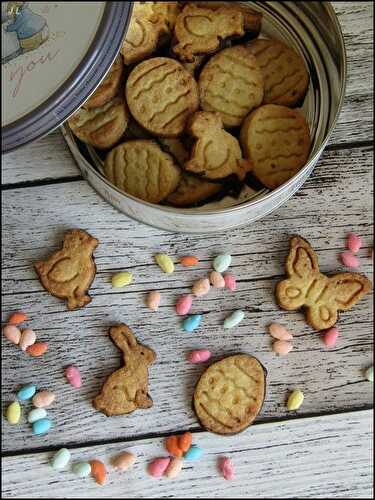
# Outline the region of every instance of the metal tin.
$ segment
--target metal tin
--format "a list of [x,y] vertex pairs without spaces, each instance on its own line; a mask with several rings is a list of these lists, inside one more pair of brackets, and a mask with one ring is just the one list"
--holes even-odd
[[124,193],[112,185],[101,172],[101,159],[96,156],[91,148],[79,143],[71,133],[67,126],[63,126],[63,134],[84,176],[96,191],[110,203],[122,212],[139,221],[165,230],[192,233],[208,233],[226,230],[253,222],[273,211],[286,201],[299,189],[309,176],[320,157],[330,137],[343,104],[346,82],[346,55],[344,41],[340,26],[330,2],[238,2],[247,4],[263,14],[262,36],[278,38],[297,50],[303,57],[311,75],[311,83],[301,111],[309,123],[312,140],[312,149],[308,163],[299,173],[279,188],[271,192],[264,189],[258,192],[250,190],[239,200],[227,199],[219,204],[208,204],[198,209],[180,209],[150,204]]

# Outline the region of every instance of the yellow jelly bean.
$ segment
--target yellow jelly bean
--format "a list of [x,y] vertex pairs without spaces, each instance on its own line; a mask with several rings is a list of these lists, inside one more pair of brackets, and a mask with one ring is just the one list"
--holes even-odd
[[132,283],[133,277],[132,273],[128,272],[120,272],[112,276],[112,287],[115,288],[122,288]]
[[13,425],[18,424],[21,416],[21,407],[18,401],[14,401],[8,406],[6,415],[7,417],[8,422]]
[[168,255],[164,254],[156,254],[155,257],[156,262],[163,272],[168,273],[173,273],[174,271],[174,264],[172,260]]
[[291,411],[296,410],[300,408],[304,400],[304,394],[299,390],[294,390],[289,396],[287,404],[287,408]]

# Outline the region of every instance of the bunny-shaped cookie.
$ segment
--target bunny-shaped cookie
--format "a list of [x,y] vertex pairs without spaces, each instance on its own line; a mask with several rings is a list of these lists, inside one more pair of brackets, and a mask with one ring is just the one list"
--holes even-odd
[[148,366],[154,362],[156,358],[156,353],[149,348],[138,343],[133,333],[127,325],[121,324],[110,329],[110,335],[114,343],[123,353],[125,366],[111,374],[103,385],[101,392],[95,399],[93,404],[96,409],[101,411],[108,416],[125,414],[130,413],[139,408],[147,409],[153,405],[152,399],[148,395]]
[[367,293],[372,289],[372,283],[364,276],[357,273],[340,273],[328,278],[320,272],[316,254],[308,242],[300,237],[296,236],[291,239],[289,253],[286,264],[288,279],[279,282],[276,288],[276,296],[278,304],[285,310],[295,310],[305,306],[307,322],[317,331],[330,328],[337,322],[339,310],[348,310],[352,307]]

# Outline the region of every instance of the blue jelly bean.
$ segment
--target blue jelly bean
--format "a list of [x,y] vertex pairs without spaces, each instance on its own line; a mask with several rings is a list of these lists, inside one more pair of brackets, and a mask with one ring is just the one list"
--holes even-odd
[[200,459],[203,454],[203,450],[196,445],[192,445],[189,450],[188,450],[184,456],[185,459],[188,460],[196,460]]
[[29,384],[24,386],[17,392],[17,397],[20,401],[24,401],[28,400],[32,398],[36,392],[37,387],[33,384]]
[[202,319],[202,315],[192,315],[188,317],[183,321],[183,327],[184,331],[189,332],[191,332],[197,328],[200,324]]
[[43,418],[34,422],[32,426],[32,431],[34,435],[41,435],[46,433],[50,430],[52,426],[52,421],[47,418]]

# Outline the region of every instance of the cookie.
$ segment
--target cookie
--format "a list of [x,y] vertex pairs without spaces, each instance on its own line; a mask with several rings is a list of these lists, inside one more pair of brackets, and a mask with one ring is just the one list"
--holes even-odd
[[247,172],[251,170],[251,165],[249,161],[243,159],[241,149],[238,140],[233,136],[224,130],[222,120],[218,113],[205,112],[201,111],[193,115],[187,129],[190,134],[197,139],[193,147],[190,160],[185,163],[184,168],[189,172],[200,175],[208,179],[221,179],[233,174],[237,175],[240,180],[244,179]]
[[255,108],[261,105],[264,93],[263,78],[255,58],[247,47],[239,45],[222,50],[211,58],[200,73],[199,82],[199,90],[202,110],[219,112],[225,127],[235,127],[240,125],[246,116]]
[[203,64],[206,61],[207,57],[206,55],[195,55],[192,61],[188,62],[182,62],[183,67],[193,76],[196,74]]
[[245,157],[249,159],[253,168],[253,174],[262,184],[270,189],[275,189],[293,177],[308,161],[311,145],[309,127],[303,116],[296,111],[283,106],[270,104],[262,106],[250,114],[244,121],[241,129],[240,138]]
[[206,181],[188,174],[184,173],[181,178],[181,180],[176,190],[172,194],[167,197],[166,202],[174,206],[181,207],[188,207],[202,202],[223,190],[223,186],[220,184]]
[[120,87],[122,82],[122,78],[124,73],[124,68],[121,56],[117,56],[117,57],[111,67],[104,79],[95,91],[85,103],[83,106],[85,109],[89,109],[96,108],[103,106],[116,96],[119,92]]
[[309,83],[309,76],[304,62],[301,56],[291,48],[278,40],[258,39],[248,44],[249,49],[254,55],[263,74],[265,91],[264,98],[264,104],[275,104],[293,107],[298,106],[306,93]]
[[104,165],[104,171],[107,178],[117,187],[127,193],[145,201],[152,203],[158,203],[163,200],[176,189],[179,183],[181,174],[181,170],[176,164],[172,156],[162,150],[156,142],[151,140],[134,140],[121,144],[115,148],[107,155]]
[[261,409],[265,397],[266,383],[266,371],[259,361],[252,356],[245,354],[240,354],[227,357],[211,365],[201,376],[195,389],[193,400],[194,409],[199,420],[203,427],[212,432],[219,434],[236,434],[247,428],[254,420]]
[[81,308],[91,302],[91,298],[87,293],[94,279],[96,272],[96,267],[92,255],[95,249],[98,245],[99,241],[84,230],[74,229],[65,233],[62,249],[55,252],[45,261],[40,261],[34,264],[35,269],[44,288],[57,298],[67,299],[67,306],[69,310]]
[[244,25],[244,17],[241,11],[235,8],[227,7],[220,7],[215,10],[194,5],[194,3],[188,3],[177,17],[175,28],[175,44],[172,49],[181,61],[193,61],[196,54],[210,54],[219,48],[221,40],[233,36],[241,36],[245,34]]
[[301,237],[296,236],[291,238],[290,245],[290,251],[286,263],[287,279],[278,283],[276,289],[276,299],[279,306],[288,311],[297,310],[304,307],[306,320],[311,327],[317,331],[328,329],[335,325],[338,319],[338,311],[350,310],[364,295],[372,290],[372,283],[364,276],[357,273],[341,273],[328,277],[319,271],[318,259],[311,245]]
[[190,154],[181,140],[177,138],[159,138],[158,142],[161,144],[163,150],[164,150],[171,154],[176,160],[179,165],[183,167],[185,163],[189,158]]
[[116,97],[101,107],[89,109],[81,108],[67,121],[75,136],[85,143],[89,144],[99,149],[108,149],[112,147],[119,141],[126,130],[128,122],[129,116],[124,98],[116,95]]
[[188,119],[199,107],[198,85],[189,72],[185,70],[179,62],[169,58],[160,57],[147,60],[136,66],[129,76],[126,86],[126,97],[129,108],[133,116],[141,126],[153,134],[165,137],[175,137],[183,132]]
[[156,355],[154,351],[147,347],[138,343],[136,338],[128,326],[123,324],[110,328],[110,337],[117,347],[122,351],[123,355],[124,366],[110,375],[103,385],[101,392],[93,401],[94,407],[108,416],[129,414],[137,409],[147,409],[152,407],[153,403],[152,399],[148,396],[148,367],[156,360]]

